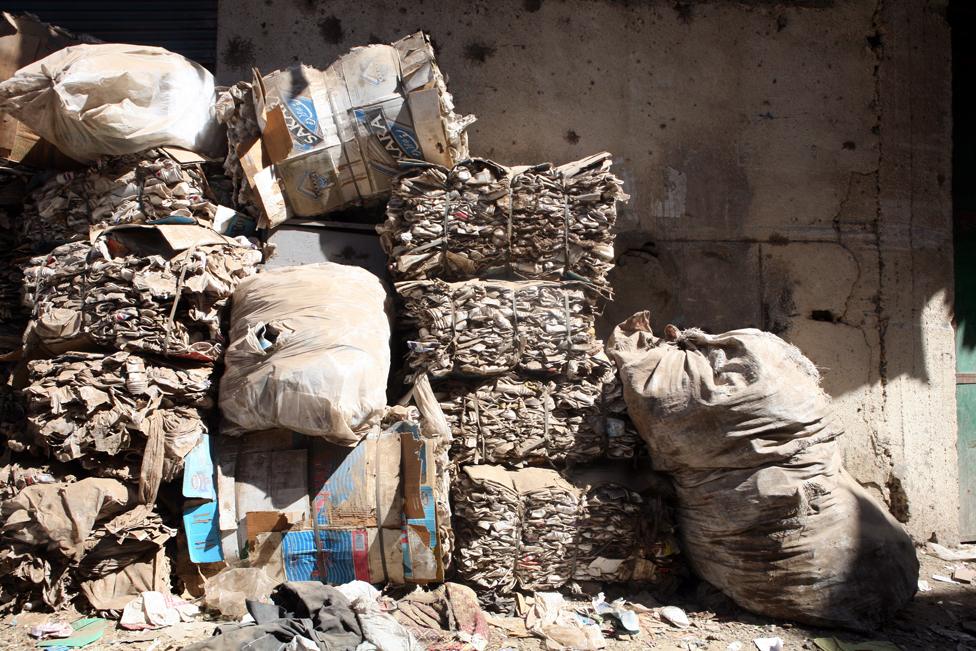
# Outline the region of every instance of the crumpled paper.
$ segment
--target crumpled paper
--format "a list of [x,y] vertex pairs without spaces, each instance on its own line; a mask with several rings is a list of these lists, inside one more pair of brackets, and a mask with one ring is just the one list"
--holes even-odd
[[27,486],[13,498],[4,502],[0,508],[0,610],[22,607],[24,603],[39,602],[56,609],[70,600],[80,591],[97,610],[119,610],[141,591],[161,589],[169,583],[169,567],[163,546],[176,532],[163,524],[159,515],[148,506],[138,504],[135,492],[115,479],[87,478],[73,483],[62,482]]
[[511,373],[474,384],[455,382],[441,386],[438,398],[453,432],[452,461],[457,464],[486,463],[515,466],[583,463],[603,458],[620,459],[633,458],[642,445],[635,428],[619,409],[619,386],[614,368],[607,362],[601,373],[571,381],[560,378],[540,378]]
[[545,640],[546,648],[552,651],[559,651],[563,649],[573,649],[581,651],[595,651],[606,647],[606,642],[599,626],[594,623],[582,623],[574,614],[562,595],[557,592],[537,592],[534,596],[533,603],[525,618],[525,624],[528,631]]
[[28,423],[38,446],[51,452],[58,461],[80,460],[87,469],[103,471],[129,453],[144,462],[143,450],[154,434],[153,426],[160,425],[163,438],[164,456],[161,469],[163,482],[172,479],[181,470],[183,458],[207,430],[204,411],[213,407],[214,401],[210,394],[212,367],[184,367],[165,364],[123,351],[109,355],[97,353],[68,353],[49,360],[35,360],[28,364],[30,383],[25,390],[28,407]]
[[158,150],[149,150],[143,153],[104,158],[82,170],[57,173],[27,196],[21,220],[21,239],[36,251],[44,251],[67,242],[87,239],[91,226],[108,226],[131,223],[144,223],[157,219],[178,216],[209,224],[213,222],[217,206],[207,198],[206,180],[198,165],[182,165]]
[[447,283],[440,281],[421,281],[398,283],[396,288],[404,303],[404,324],[417,333],[408,340],[407,362],[415,371],[424,371],[437,379],[448,375],[471,376],[492,376],[516,369],[524,372],[551,375],[561,374],[571,379],[587,375],[593,370],[594,356],[602,350],[602,344],[595,336],[595,316],[584,286],[579,284],[532,281],[523,282],[475,280],[459,283]]
[[241,163],[240,148],[251,146],[260,136],[260,131],[255,110],[252,86],[249,82],[240,81],[219,93],[215,106],[216,120],[226,127],[227,139],[227,154],[223,162],[223,169],[233,186],[234,208],[256,219],[261,216],[261,211]]
[[220,321],[222,310],[239,282],[254,273],[263,253],[253,245],[209,244],[190,248],[168,257],[158,254],[142,255],[137,251],[119,250],[101,237],[93,246],[83,241],[65,244],[44,255],[33,257],[24,273],[24,301],[32,308],[32,319],[25,338],[29,347],[37,344],[57,352],[85,339],[102,346],[213,361],[219,357],[223,349]]
[[607,481],[593,482],[568,480],[557,471],[540,468],[528,468],[512,471],[496,466],[467,466],[462,468],[454,486],[453,496],[457,571],[462,578],[488,591],[507,593],[516,586],[532,590],[554,590],[572,581],[627,582],[643,572],[642,578],[652,579],[643,565],[657,561],[654,555],[670,532],[670,527],[662,521],[657,527],[646,527],[645,520],[664,516],[653,508],[658,496],[649,494],[645,497],[621,484]]
[[611,154],[603,153],[557,167],[548,164],[510,169],[488,160],[473,159],[461,162],[450,170],[436,165],[420,167],[402,174],[394,185],[385,223],[378,228],[383,246],[390,257],[390,272],[397,281],[428,279],[462,280],[479,277],[512,276],[530,279],[583,279],[609,295],[607,274],[614,264],[613,244],[617,202],[626,200],[621,181],[610,172]]

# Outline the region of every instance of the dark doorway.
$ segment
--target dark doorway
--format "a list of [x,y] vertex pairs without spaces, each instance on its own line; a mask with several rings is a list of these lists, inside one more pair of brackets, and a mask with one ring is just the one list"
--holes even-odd
[[198,62],[213,72],[216,62],[217,16],[218,0],[168,0],[164,2],[155,2],[124,0],[8,0],[0,4],[0,9],[13,13],[30,12],[45,22],[79,34],[88,34],[107,42],[160,46]]
[[958,444],[960,490],[960,533],[964,541],[976,541],[976,88],[972,72],[976,67],[976,4],[968,0],[957,0],[950,3],[949,18],[952,34],[953,90],[953,201],[955,268],[955,325],[956,329]]

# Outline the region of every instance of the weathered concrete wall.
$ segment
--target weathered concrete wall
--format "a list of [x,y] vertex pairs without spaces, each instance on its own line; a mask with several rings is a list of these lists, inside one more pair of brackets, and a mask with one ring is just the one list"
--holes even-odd
[[866,0],[661,2],[565,0],[379,1],[245,0],[220,3],[219,76],[226,83],[246,76],[252,64],[266,71],[299,61],[324,66],[353,45],[389,41],[421,27],[431,33],[460,110],[480,116],[471,133],[472,153],[508,163],[569,160],[604,149],[612,151],[632,200],[620,218],[619,261],[612,277],[618,300],[606,310],[603,331],[638,309],[651,308],[660,327],[669,322],[717,331],[750,325],[772,330],[797,344],[818,364],[847,427],[846,462],[857,478],[883,496],[918,538],[955,539],[958,507],[955,450],[954,355],[949,313],[951,280],[949,35],[942,2]]

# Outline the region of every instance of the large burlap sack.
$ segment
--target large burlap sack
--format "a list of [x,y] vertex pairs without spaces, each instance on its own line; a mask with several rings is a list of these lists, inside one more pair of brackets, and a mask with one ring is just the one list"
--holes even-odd
[[386,406],[386,387],[390,364],[390,324],[385,309],[386,293],[378,278],[362,268],[325,262],[297,267],[277,268],[244,280],[234,291],[229,345],[225,355],[226,369],[220,383],[220,406],[227,425],[222,431],[231,435],[247,431],[282,428],[325,439],[341,445],[354,446],[379,419]]
[[799,350],[772,334],[749,328],[716,335],[668,326],[663,338],[654,337],[645,311],[618,325],[608,343],[608,351],[619,367],[629,414],[650,449],[655,469],[671,474],[677,493],[679,527],[687,556],[696,572],[749,611],[819,625],[872,629],[912,598],[917,586],[918,565],[911,539],[889,513],[850,477],[842,467],[836,440],[844,431],[832,413],[829,397],[820,389],[817,369]]
[[14,76],[0,84],[0,110],[14,116],[70,157],[83,162],[95,160],[101,156],[129,154],[164,145],[176,146],[211,155],[219,151],[222,132],[215,118],[214,107],[215,93],[213,75],[199,64],[159,47],[118,44],[84,44],[64,48],[17,71]]

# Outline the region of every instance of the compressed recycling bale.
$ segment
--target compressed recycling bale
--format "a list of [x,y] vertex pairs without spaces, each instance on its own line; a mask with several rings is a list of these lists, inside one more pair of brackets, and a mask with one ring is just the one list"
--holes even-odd
[[49,360],[38,360],[28,363],[30,385],[25,389],[29,427],[38,445],[47,450],[59,461],[80,460],[87,469],[107,472],[114,466],[121,475],[131,471],[124,468],[130,454],[140,461],[147,443],[157,434],[162,436],[164,455],[161,481],[170,481],[182,470],[183,458],[207,431],[204,411],[214,405],[210,393],[212,368],[171,366],[125,352],[110,355],[95,353],[68,353]]
[[453,486],[454,528],[456,540],[456,567],[461,578],[485,590],[507,593],[517,586],[515,564],[520,544],[521,499],[510,473],[496,466],[465,466]]
[[[25,247],[20,246],[14,225],[14,220],[6,209],[0,207],[0,353],[8,353],[21,347],[23,334],[28,318],[28,314],[21,301],[21,288],[23,280],[22,266],[30,256]],[[2,187],[2,177],[0,177],[0,187]]]
[[[668,573],[676,547],[669,541],[673,531],[661,506],[662,495],[634,480],[634,475],[619,467],[588,469],[580,473],[561,473],[551,469],[537,468],[506,470],[498,466],[463,466],[453,488],[454,520],[457,539],[456,567],[461,577],[487,591],[503,594],[516,587],[532,590],[554,590],[573,581],[627,582],[633,580],[655,583]],[[649,516],[661,519],[654,527],[644,526]],[[652,567],[665,566],[659,577]]]
[[227,153],[223,163],[224,172],[232,182],[234,207],[254,218],[259,218],[261,213],[241,162],[241,150],[254,144],[260,136],[260,129],[255,111],[252,85],[248,82],[240,81],[219,94],[215,107],[217,121],[225,126],[227,131]]
[[390,364],[390,327],[386,311],[386,293],[379,279],[363,268],[327,263],[273,269],[243,281],[234,293],[229,344],[225,358],[226,368],[220,384],[220,407],[228,426],[226,433],[282,428],[325,439],[341,445],[354,446],[386,409],[386,387]]
[[917,590],[918,562],[911,539],[893,517],[843,469],[836,440],[844,431],[819,383],[817,369],[799,350],[772,334],[748,328],[717,335],[667,326],[663,338],[653,335],[649,313],[641,311],[616,327],[607,347],[619,368],[629,412],[649,448],[654,468],[672,476],[678,500],[678,519],[686,553],[695,572],[747,609],[760,614],[824,626],[872,629],[905,604]]
[[63,243],[88,239],[90,227],[102,227],[133,223],[145,223],[151,220],[175,216],[190,218],[207,225],[213,222],[217,206],[207,198],[206,178],[199,166],[194,164],[182,165],[157,149],[136,154],[104,158],[84,170],[62,172],[50,178],[42,185],[28,194],[21,219],[21,239],[35,251],[46,251]]
[[439,395],[442,408],[453,431],[452,459],[456,464],[485,463],[515,466],[541,464],[569,464],[584,463],[604,458],[623,459],[635,456],[640,438],[624,415],[619,413],[617,391],[619,385],[613,365],[601,354],[604,365],[602,374],[581,378],[575,381],[529,377],[511,373],[479,383],[453,382],[441,387]]
[[531,279],[571,279],[587,281],[608,295],[609,285],[606,278],[614,259],[613,244],[617,202],[626,200],[621,181],[610,172],[611,155],[605,152],[558,167],[548,164],[510,169],[490,161],[475,159],[462,162],[450,169],[437,166],[418,167],[404,173],[395,181],[385,223],[379,228],[382,243],[390,259],[391,274],[397,281],[430,279],[465,280],[478,277],[509,276]]
[[540,468],[527,468],[513,473],[513,481],[521,499],[520,544],[515,564],[515,573],[521,587],[530,590],[555,590],[573,578],[576,548],[574,544],[583,524],[580,509],[581,492],[554,471]]
[[438,281],[416,281],[397,284],[396,288],[404,303],[404,324],[417,333],[408,342],[407,362],[415,371],[426,372],[436,378],[452,375],[474,377],[494,376],[515,369],[528,373],[564,376],[575,379],[593,371],[593,355],[603,348],[595,335],[595,314],[583,284],[534,281],[473,280],[457,283]]
[[[27,338],[27,347],[40,346],[54,352],[70,349],[85,340],[103,346],[214,362],[222,352],[221,313],[238,282],[255,272],[263,253],[252,245],[223,237],[201,226],[158,226],[110,229],[94,243],[74,242],[59,246],[47,254],[33,257],[24,271],[24,301],[33,310]],[[188,234],[199,242],[174,249],[157,241],[160,237],[174,239]]]

